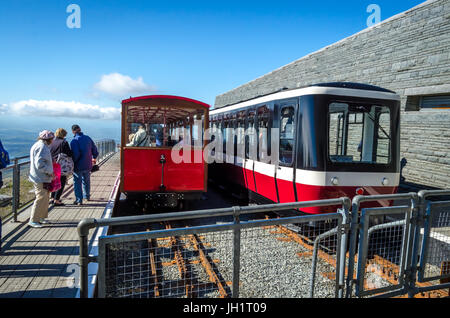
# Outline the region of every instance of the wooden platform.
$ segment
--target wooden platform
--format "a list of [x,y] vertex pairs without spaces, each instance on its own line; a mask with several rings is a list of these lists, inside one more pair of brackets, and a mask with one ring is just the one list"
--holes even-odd
[[5,220],[2,229],[2,249],[0,253],[0,298],[7,297],[76,297],[78,290],[74,285],[74,279],[78,280],[77,266],[79,249],[77,225],[80,220],[87,217],[99,219],[102,215],[120,169],[118,152],[102,164],[99,171],[91,174],[91,201],[84,201],[82,206],[72,205],[74,198],[72,179],[70,180],[62,197],[63,202],[67,205],[60,207],[51,207],[48,218],[51,223],[46,225],[42,228],[32,228],[27,225],[30,214],[31,207],[19,214],[18,224]]

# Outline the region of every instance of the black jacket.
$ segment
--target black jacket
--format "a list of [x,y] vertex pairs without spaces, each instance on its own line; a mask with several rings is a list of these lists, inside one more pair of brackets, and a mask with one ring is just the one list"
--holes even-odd
[[50,149],[52,158],[55,162],[60,153],[64,153],[70,157],[72,157],[72,152],[70,148],[69,143],[64,139],[58,137],[53,140],[53,141],[50,145]]

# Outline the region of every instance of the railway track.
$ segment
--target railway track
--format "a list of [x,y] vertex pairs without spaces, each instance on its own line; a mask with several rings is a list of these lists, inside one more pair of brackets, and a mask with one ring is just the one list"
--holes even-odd
[[[281,225],[265,227],[270,230],[270,233],[276,235],[277,240],[295,242],[307,251],[297,253],[297,257],[312,257],[313,253],[314,245],[313,239],[286,226]],[[373,257],[368,260],[366,267],[370,273],[376,275],[386,282],[393,285],[398,284],[400,269],[398,265],[393,263],[380,255],[374,254]],[[322,261],[336,268],[336,258],[328,251],[330,250],[327,246],[319,245],[318,256]],[[419,293],[414,296],[416,298],[438,298],[449,297],[450,291],[443,289]],[[321,275],[331,280],[336,280],[336,272],[320,272]],[[364,283],[364,289],[369,290],[375,288],[372,283],[365,280]],[[427,282],[422,283],[416,282],[417,287],[425,287],[432,286],[432,284]],[[356,271],[353,275],[353,279],[356,280]],[[266,214],[265,218],[268,219],[272,217]],[[357,254],[355,257],[355,264],[358,260]],[[397,297],[402,298],[408,297],[407,295]],[[347,268],[344,274],[347,275]],[[275,217],[279,218],[279,216],[275,214]],[[298,229],[302,228],[296,227]]]
[[[229,286],[232,282],[226,282],[221,276],[215,265],[221,261],[217,259],[211,259],[208,255],[207,248],[209,244],[202,241],[203,237],[196,234],[182,236],[173,236],[165,238],[148,240],[150,270],[151,274],[150,278],[153,291],[153,297],[161,297],[169,295],[178,295],[181,287],[184,291],[183,295],[187,298],[197,298],[201,292],[210,291],[208,292],[217,291],[219,298],[227,298],[231,296]],[[162,282],[165,280],[163,267],[177,266],[179,278],[175,284],[171,284],[168,288],[162,286]],[[164,262],[158,261],[158,249],[167,248],[171,250],[172,260]],[[209,283],[204,283],[199,277],[200,266],[209,279]],[[165,229],[172,229],[172,225],[168,222],[164,222]],[[150,227],[146,230],[151,231]]]

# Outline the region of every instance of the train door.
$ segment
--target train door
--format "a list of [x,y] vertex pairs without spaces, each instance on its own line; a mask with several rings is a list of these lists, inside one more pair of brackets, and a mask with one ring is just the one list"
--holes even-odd
[[295,183],[295,141],[297,121],[296,119],[297,105],[297,101],[290,101],[279,104],[278,109],[279,144],[278,142],[279,150],[278,166],[276,172],[276,179],[279,201],[280,203],[291,202],[296,202]]
[[271,138],[272,118],[270,109],[266,104],[257,108],[256,113],[256,118],[257,122],[256,124],[258,136],[258,146],[257,161],[254,162],[254,172],[255,186],[258,194],[274,202],[278,202],[275,179],[275,165],[269,160],[271,152]]

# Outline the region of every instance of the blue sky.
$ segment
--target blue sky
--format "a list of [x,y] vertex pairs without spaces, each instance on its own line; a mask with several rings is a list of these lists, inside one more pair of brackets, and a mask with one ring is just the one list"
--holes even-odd
[[[101,114],[101,108],[118,108],[123,97],[156,93],[180,95],[200,100],[213,105],[216,96],[332,43],[365,29],[368,16],[366,9],[369,4],[376,3],[381,9],[381,21],[423,2],[419,0],[323,1],[166,1],[58,0],[39,1],[2,0],[0,8],[0,82],[0,138],[10,128],[55,129],[62,125],[67,128],[74,122],[83,123],[85,132],[93,131],[100,137],[104,128],[111,134],[119,134],[118,112],[109,119]],[[69,29],[66,24],[67,6],[72,3],[79,5],[81,12],[81,29]],[[66,117],[53,111],[58,102],[66,102],[60,109],[71,109],[71,104],[88,105],[79,112],[69,112]],[[98,120],[85,119],[90,114]]]

